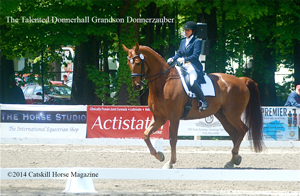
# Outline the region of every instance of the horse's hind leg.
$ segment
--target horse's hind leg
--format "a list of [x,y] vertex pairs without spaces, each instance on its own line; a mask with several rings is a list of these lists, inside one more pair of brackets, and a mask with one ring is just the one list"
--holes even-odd
[[[235,143],[234,144],[234,148],[232,150],[232,161],[229,163],[235,163],[233,164],[239,165],[241,161],[241,157],[238,154],[241,142],[242,142],[245,135],[248,130],[248,127],[241,121],[240,117],[238,118],[232,119],[228,119],[229,122],[236,128],[237,132],[237,139]],[[231,164],[229,164],[228,166],[230,169],[231,165]]]
[[161,152],[157,152],[154,148],[150,140],[150,135],[160,128],[164,123],[165,125],[166,120],[158,119],[153,116],[149,126],[145,131],[144,134],[144,140],[146,143],[149,149],[151,155],[155,156],[155,158],[162,162],[165,159],[163,153]]
[[233,142],[234,146],[232,150],[232,159],[223,167],[228,168],[233,168],[235,163],[235,165],[239,165],[240,164],[242,159],[240,155],[238,155],[240,145],[244,137],[244,136],[248,129],[246,125],[238,118],[234,120],[232,119],[228,120],[224,113],[223,113],[221,109],[215,114],[216,117],[221,123],[226,131],[230,135],[231,139]]

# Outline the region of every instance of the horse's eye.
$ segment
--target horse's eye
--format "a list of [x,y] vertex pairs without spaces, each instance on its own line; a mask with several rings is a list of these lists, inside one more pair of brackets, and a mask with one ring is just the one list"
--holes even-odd
[[140,66],[142,64],[140,63],[134,63],[138,66]]

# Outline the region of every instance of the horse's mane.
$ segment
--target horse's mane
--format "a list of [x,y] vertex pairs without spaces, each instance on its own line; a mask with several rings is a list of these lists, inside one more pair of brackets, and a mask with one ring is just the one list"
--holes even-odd
[[165,59],[158,53],[151,48],[147,46],[140,45],[139,48],[142,52],[143,51],[151,53],[155,56],[161,61],[165,62]]

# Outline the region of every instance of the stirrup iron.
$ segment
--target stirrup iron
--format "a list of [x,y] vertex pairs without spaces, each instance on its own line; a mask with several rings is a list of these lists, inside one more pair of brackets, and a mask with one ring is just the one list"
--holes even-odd
[[207,102],[205,101],[201,101],[202,105],[201,103],[201,106],[199,106],[199,112],[204,111],[209,108]]

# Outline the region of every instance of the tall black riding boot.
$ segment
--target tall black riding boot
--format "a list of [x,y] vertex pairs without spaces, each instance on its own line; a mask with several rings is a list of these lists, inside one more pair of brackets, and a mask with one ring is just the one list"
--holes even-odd
[[207,109],[208,107],[208,105],[206,101],[205,97],[203,93],[200,85],[195,81],[193,85],[191,87],[192,90],[195,94],[199,102],[202,102],[202,104],[199,108],[199,112]]

